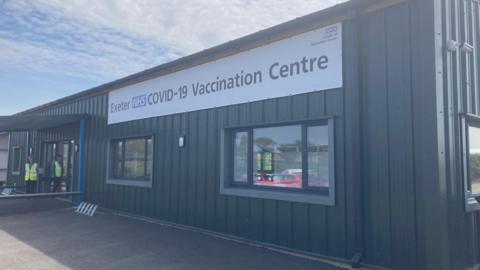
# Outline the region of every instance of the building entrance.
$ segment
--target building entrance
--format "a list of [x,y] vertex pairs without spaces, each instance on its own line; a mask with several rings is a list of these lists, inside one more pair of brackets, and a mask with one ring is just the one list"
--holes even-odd
[[[75,148],[76,144],[75,140],[63,140],[65,141],[45,142],[42,144],[41,167],[43,168],[40,192],[72,192],[74,187],[76,186],[75,179],[76,166],[77,161]],[[59,177],[55,167],[55,161],[61,168],[61,176]]]

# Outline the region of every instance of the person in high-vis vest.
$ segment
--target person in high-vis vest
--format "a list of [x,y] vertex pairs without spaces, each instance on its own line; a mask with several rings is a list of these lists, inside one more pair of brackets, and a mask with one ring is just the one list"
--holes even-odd
[[52,192],[60,192],[61,185],[63,173],[62,158],[61,156],[57,156],[55,160],[51,163],[50,170],[50,175],[53,181],[53,188]]
[[35,161],[34,163],[31,157],[29,157],[26,164],[25,165],[25,178],[24,178],[26,186],[26,193],[28,194],[35,193],[36,191],[36,187],[38,179],[38,165]]

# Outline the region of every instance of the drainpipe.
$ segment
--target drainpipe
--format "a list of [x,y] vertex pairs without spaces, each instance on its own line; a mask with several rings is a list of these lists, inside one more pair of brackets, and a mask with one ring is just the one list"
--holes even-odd
[[361,52],[360,48],[361,44],[360,33],[361,29],[358,9],[353,9],[349,11],[346,22],[348,35],[352,38],[350,44],[345,44],[346,50],[349,50],[350,58],[348,61],[350,62],[349,72],[350,76],[347,78],[349,86],[350,96],[350,102],[345,105],[351,107],[351,115],[349,115],[352,122],[352,137],[357,139],[350,146],[352,150],[352,156],[349,161],[351,170],[351,177],[353,188],[354,215],[353,222],[355,228],[354,241],[354,254],[350,261],[353,268],[359,268],[363,259],[365,246],[364,229],[363,175],[364,175],[363,169],[364,162],[362,158],[364,151],[363,147],[362,124],[362,101],[363,97],[362,95]]

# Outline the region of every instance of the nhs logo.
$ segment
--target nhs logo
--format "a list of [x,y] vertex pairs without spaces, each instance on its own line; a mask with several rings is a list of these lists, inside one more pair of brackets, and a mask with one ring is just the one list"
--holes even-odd
[[147,105],[147,95],[140,95],[132,98],[132,108],[136,108],[143,107]]

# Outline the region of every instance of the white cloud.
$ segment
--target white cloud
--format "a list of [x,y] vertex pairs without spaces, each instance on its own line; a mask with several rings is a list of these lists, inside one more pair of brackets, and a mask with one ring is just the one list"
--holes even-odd
[[96,25],[101,25],[119,31],[141,36],[175,48],[184,53],[191,53],[268,27],[327,7],[345,0],[299,0],[295,1],[287,0],[193,0],[186,1],[173,0],[118,0],[114,1],[82,0],[70,0],[66,6],[64,0],[38,0],[41,6],[61,11],[71,17],[88,21]]
[[216,0],[191,0],[187,1],[163,0],[69,0],[8,0],[0,1],[0,31],[0,63],[3,69],[13,69],[60,74],[80,78],[87,78],[103,82],[127,75],[242,36],[315,11],[346,0],[299,0],[295,1],[283,0],[232,0],[228,1]]

